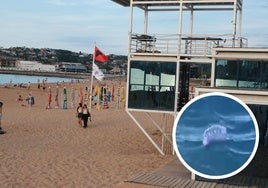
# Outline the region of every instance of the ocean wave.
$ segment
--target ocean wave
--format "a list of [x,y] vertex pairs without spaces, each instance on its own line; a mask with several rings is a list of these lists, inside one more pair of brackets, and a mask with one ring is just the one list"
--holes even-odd
[[251,132],[241,133],[236,133],[228,134],[229,139],[235,142],[247,141],[251,141],[256,140],[256,133],[252,131]]
[[228,115],[224,114],[224,115],[220,113],[216,112],[214,112],[217,117],[226,122],[226,121],[229,122],[248,122],[252,121],[251,115],[250,117],[249,114],[226,114]]
[[247,156],[251,155],[251,151],[245,151],[239,150],[231,147],[227,148],[230,149],[228,150],[234,154],[245,155],[249,155]]

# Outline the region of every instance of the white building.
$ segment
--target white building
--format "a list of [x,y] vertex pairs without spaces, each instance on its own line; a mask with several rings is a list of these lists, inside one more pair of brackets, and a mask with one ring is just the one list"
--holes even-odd
[[48,65],[40,63],[36,61],[18,61],[16,62],[16,66],[19,70],[34,71],[40,71],[55,72],[56,68],[55,70],[55,65]]

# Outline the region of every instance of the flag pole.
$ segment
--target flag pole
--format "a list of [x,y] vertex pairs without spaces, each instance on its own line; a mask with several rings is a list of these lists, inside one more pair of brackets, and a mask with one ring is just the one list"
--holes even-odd
[[92,69],[91,79],[90,94],[90,100],[89,107],[90,111],[92,107],[93,93],[93,84],[94,78],[93,71],[93,67],[95,60],[95,54],[96,42],[94,45],[93,54]]

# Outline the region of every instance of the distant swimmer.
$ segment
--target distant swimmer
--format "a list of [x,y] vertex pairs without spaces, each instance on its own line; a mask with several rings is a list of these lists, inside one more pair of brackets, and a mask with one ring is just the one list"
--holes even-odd
[[203,134],[203,145],[206,146],[212,143],[223,141],[226,141],[227,139],[227,131],[226,127],[219,125],[214,125],[210,127],[205,130]]

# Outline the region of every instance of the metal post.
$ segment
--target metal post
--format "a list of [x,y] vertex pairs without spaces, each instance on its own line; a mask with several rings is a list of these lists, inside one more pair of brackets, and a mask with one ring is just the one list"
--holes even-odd
[[182,20],[183,22],[182,18],[183,14],[183,10],[182,5],[183,7],[183,0],[180,0],[180,7],[179,16],[180,16],[179,23],[179,29],[178,44],[178,56],[181,52],[181,45],[182,31]]
[[177,106],[179,95],[179,91],[178,93],[179,89],[179,83],[180,67],[180,60],[178,57],[176,64],[176,79],[175,94],[174,109],[174,113],[178,112],[177,111],[178,105]]
[[237,17],[237,0],[234,0],[234,4],[233,17],[233,36],[232,47],[235,47],[235,41],[236,35],[236,31]]
[[148,32],[148,10],[147,5],[144,11],[144,34],[147,34]]
[[129,93],[128,95],[129,89],[129,83],[130,67],[130,60],[131,56],[130,58],[131,48],[131,37],[132,33],[133,21],[133,0],[131,0],[130,3],[130,18],[129,33],[129,42],[128,57],[127,71],[127,75],[126,90],[126,109],[128,109],[128,101]]
[[183,12],[183,0],[180,0],[180,10],[179,17],[180,15],[179,24],[179,28],[178,45],[178,50],[176,66],[176,79],[175,96],[174,109],[174,113],[178,112],[177,111],[177,107],[179,106],[177,106],[179,91],[178,93],[179,87],[179,79],[180,63],[181,46],[182,30],[182,24],[183,18],[182,20]]
[[[191,8],[190,21],[190,37],[192,38],[193,32],[193,18],[194,10],[193,12],[193,7],[191,4]],[[186,48],[187,52],[187,53],[191,54],[192,52],[192,40],[191,41],[189,44],[189,53],[187,49]],[[188,48],[188,43],[187,46]]]
[[128,54],[132,53],[131,52],[131,48],[132,38],[132,34],[133,20],[133,3],[132,5],[133,1],[134,0],[131,0],[130,3],[130,17],[129,32],[129,39],[128,43],[129,41],[128,48]]
[[159,152],[160,154],[164,155],[164,152],[159,147],[156,143],[145,130],[135,118],[127,109],[126,111],[128,114],[140,129],[145,135],[149,140],[155,147]]
[[243,4],[243,0],[241,0],[241,5],[239,15],[239,24],[238,33],[239,43],[239,47],[243,47],[242,36],[242,16]]

